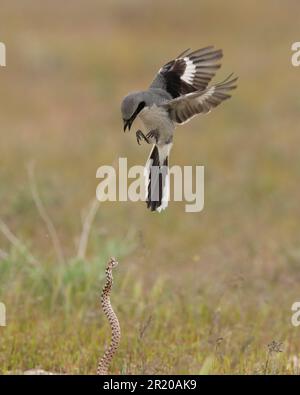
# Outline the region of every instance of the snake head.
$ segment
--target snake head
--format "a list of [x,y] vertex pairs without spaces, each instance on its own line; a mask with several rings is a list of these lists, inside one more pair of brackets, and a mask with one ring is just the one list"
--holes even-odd
[[111,269],[117,266],[118,264],[117,260],[113,257],[111,257],[109,262],[108,263],[108,268]]

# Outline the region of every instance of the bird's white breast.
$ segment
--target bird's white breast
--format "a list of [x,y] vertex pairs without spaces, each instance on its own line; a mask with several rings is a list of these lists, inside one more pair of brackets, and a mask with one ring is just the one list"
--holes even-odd
[[154,105],[150,107],[146,107],[141,111],[139,115],[146,128],[150,131],[153,130],[158,130],[163,133],[163,132],[170,131],[174,129],[173,123],[165,109],[161,107],[159,107],[154,104]]

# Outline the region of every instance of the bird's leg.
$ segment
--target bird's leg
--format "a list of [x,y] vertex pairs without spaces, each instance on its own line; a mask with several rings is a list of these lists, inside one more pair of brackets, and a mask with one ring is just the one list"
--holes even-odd
[[154,139],[157,144],[159,137],[159,132],[156,128],[155,130],[151,130],[146,136],[147,139]]
[[138,130],[136,133],[136,138],[139,145],[141,144],[140,142],[143,138],[149,145],[150,143],[148,139],[141,130]]

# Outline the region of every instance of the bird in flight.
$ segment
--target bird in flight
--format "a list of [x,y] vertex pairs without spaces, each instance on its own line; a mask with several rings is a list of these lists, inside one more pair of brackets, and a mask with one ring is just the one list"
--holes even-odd
[[169,198],[169,178],[168,167],[170,151],[172,147],[174,130],[177,125],[181,125],[189,121],[198,114],[206,114],[223,101],[231,97],[230,91],[236,88],[237,77],[230,75],[222,82],[208,86],[215,73],[222,66],[219,62],[223,55],[221,50],[215,50],[212,45],[192,52],[188,49],[164,65],[158,72],[148,90],[130,93],[122,101],[121,110],[124,123],[124,131],[129,130],[137,116],[141,119],[148,133],[144,134],[140,129],[135,133],[139,145],[142,139],[149,144],[153,144],[146,166],[146,200],[147,206],[150,210],[159,212],[167,207]]

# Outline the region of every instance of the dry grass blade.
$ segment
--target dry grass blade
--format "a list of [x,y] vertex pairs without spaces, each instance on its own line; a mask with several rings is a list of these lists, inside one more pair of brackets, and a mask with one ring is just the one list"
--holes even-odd
[[39,194],[35,180],[34,169],[34,163],[30,163],[28,166],[28,174],[30,185],[30,187],[33,199],[38,211],[46,226],[52,241],[53,245],[57,258],[60,263],[64,263],[65,261],[62,248],[54,225],[45,208]]
[[[78,245],[77,259],[83,259],[85,258],[87,249],[88,241],[92,225],[102,200],[102,196],[100,196],[92,201],[89,209],[86,216],[85,217],[83,222],[83,226]],[[110,176],[109,178],[109,182],[108,186],[114,179],[114,178]],[[116,161],[114,161],[112,165],[113,166],[115,165]]]
[[18,251],[22,253],[26,252],[26,256],[28,260],[29,263],[33,264],[37,264],[38,262],[28,251],[26,246],[13,234],[9,228],[4,222],[4,221],[0,219],[0,230],[2,233],[8,240]]
[[5,260],[3,259],[7,259],[9,255],[4,250],[0,249],[0,259]]
[[100,202],[96,199],[94,199],[91,204],[87,214],[84,220],[83,225],[82,231],[79,242],[78,249],[77,258],[81,259],[85,259],[86,253],[88,242],[89,237],[92,225],[93,222],[97,212],[100,205]]

